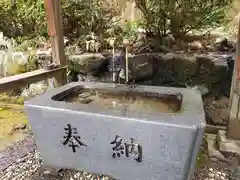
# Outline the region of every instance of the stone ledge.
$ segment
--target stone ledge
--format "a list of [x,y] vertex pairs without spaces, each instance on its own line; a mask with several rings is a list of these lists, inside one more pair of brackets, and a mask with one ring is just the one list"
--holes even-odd
[[238,154],[236,155],[240,156],[240,141],[235,140],[231,139],[228,139],[226,136],[226,132],[221,130],[220,130],[217,135],[217,144],[220,151],[225,153],[229,153]]

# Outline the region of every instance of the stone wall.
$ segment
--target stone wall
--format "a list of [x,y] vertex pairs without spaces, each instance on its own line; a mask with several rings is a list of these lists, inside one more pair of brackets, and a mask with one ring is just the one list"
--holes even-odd
[[[212,53],[191,55],[187,54],[173,53],[144,53],[146,54],[130,55],[129,60],[129,79],[140,84],[147,82],[152,85],[163,85],[182,86],[184,87],[194,85],[203,85],[210,90],[215,90],[220,91],[227,94],[228,96],[230,87],[232,74],[232,68],[231,64],[233,61],[233,54],[216,54]],[[95,62],[93,59],[96,55],[90,54],[84,54],[82,55],[78,55],[70,56],[70,70],[81,76],[80,80],[95,81],[102,81],[107,82],[111,81],[111,74],[106,68],[110,63],[112,58],[111,55],[102,55],[106,58],[95,58]],[[88,68],[87,71],[84,65],[82,64],[86,64]],[[121,75],[122,80],[126,78]]]

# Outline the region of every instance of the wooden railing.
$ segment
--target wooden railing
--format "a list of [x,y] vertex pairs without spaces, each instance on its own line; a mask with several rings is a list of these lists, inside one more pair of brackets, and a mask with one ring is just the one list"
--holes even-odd
[[58,85],[64,85],[65,83],[65,81],[66,67],[60,67],[62,68],[58,68],[50,70],[41,69],[29,72],[11,76],[7,77],[4,77],[0,79],[0,92],[5,92],[17,89],[18,88],[20,88],[35,82],[50,78],[54,77],[56,80]]

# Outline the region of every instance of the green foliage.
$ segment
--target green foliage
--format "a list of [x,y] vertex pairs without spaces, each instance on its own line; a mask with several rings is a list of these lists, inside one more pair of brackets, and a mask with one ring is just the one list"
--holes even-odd
[[[140,9],[143,15],[145,28],[156,35],[162,36],[170,32],[176,36],[181,36],[193,29],[197,29],[209,26],[217,26],[224,17],[224,12],[231,1],[227,0],[134,0],[138,9]],[[122,27],[119,23],[119,17],[117,17],[116,12],[120,7],[108,6],[110,7],[104,6],[102,0],[83,0],[79,1],[73,0],[62,0],[62,12],[64,35],[68,37],[79,38],[81,34],[84,36],[92,31],[102,38],[119,36],[126,37],[133,36],[140,25],[140,22],[128,22]],[[16,0],[16,6],[12,5],[12,0],[0,0],[0,31],[3,31],[6,36],[15,37],[27,37],[30,39],[41,36],[47,37],[47,25],[44,8],[44,0]],[[24,41],[21,38],[16,41]],[[31,46],[34,46],[35,44],[31,42]]]
[[165,35],[169,31],[176,36],[180,36],[184,35],[188,32],[193,29],[197,29],[202,28],[208,26],[218,25],[224,17],[224,9],[228,6],[231,1],[227,0],[135,0],[138,9],[140,9],[143,14],[145,22],[145,25],[148,31],[152,32],[158,35]]
[[131,22],[126,22],[126,24],[124,24],[123,31],[123,35],[126,37],[130,37],[135,35],[138,29],[141,25],[141,23],[137,21],[133,21]]
[[63,14],[64,30],[66,34],[71,34],[79,36],[79,34],[87,34],[92,31],[93,32],[94,32],[98,35],[104,35],[106,31],[114,26],[114,21],[111,9],[106,9],[100,6],[99,1],[97,0],[83,0],[80,2],[74,1],[64,0],[62,4]]
[[15,37],[21,35],[27,35],[25,36],[32,35],[46,35],[46,27],[47,29],[46,22],[44,8],[44,1],[42,0],[34,0],[36,1],[28,0],[18,0],[16,1],[16,5],[12,4],[12,0],[4,0],[0,2],[0,13],[1,11],[0,18],[2,20],[0,23],[0,30],[3,31],[6,36],[10,36]]
[[[10,36],[27,36],[31,37],[38,36],[47,36],[47,24],[45,15],[44,4],[44,0],[18,0],[15,7],[11,4],[12,0],[5,0],[0,2],[0,31],[3,31],[5,35]],[[80,1],[68,0],[62,0],[62,13],[63,23],[64,35],[69,36],[79,36],[79,34],[86,34],[92,31],[98,34],[104,34],[106,30],[113,27],[113,18],[112,14],[111,9],[105,9],[100,6],[97,0],[84,0]]]

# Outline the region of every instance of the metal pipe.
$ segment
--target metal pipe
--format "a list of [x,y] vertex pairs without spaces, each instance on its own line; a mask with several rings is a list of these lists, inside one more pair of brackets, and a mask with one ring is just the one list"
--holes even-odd
[[125,61],[125,77],[126,83],[125,81],[126,85],[129,81],[129,77],[128,66],[128,46],[126,46],[126,50],[125,59],[126,63]]
[[116,78],[115,65],[114,61],[115,55],[115,49],[113,45],[113,48],[112,53],[113,55],[112,58],[113,56],[112,61],[112,71],[113,75],[112,73],[112,79],[115,84],[116,82]]

